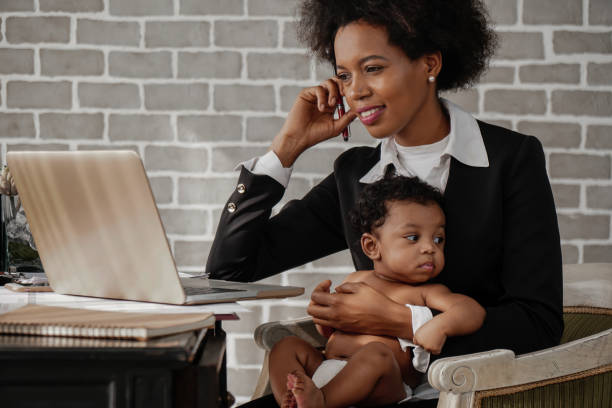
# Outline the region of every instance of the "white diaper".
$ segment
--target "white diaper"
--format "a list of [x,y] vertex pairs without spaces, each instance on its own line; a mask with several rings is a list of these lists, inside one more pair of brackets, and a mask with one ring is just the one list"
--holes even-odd
[[[331,381],[347,364],[347,360],[329,359],[323,361],[312,376],[312,380],[317,388],[321,388]],[[404,387],[406,394],[406,398],[399,402],[409,400],[412,396],[412,388],[404,383]]]

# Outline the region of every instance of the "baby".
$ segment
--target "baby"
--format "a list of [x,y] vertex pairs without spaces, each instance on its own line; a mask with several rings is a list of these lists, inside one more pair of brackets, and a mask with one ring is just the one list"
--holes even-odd
[[[361,233],[361,248],[373,262],[373,270],[355,272],[348,275],[344,282],[363,282],[396,302],[413,308],[413,316],[420,305],[442,312],[421,325],[413,318],[413,344],[431,353],[439,354],[448,336],[465,335],[478,330],[484,321],[485,311],[478,303],[469,297],[453,293],[445,285],[426,283],[439,274],[444,265],[445,218],[442,208],[442,196],[440,192],[418,179],[399,176],[388,176],[365,187],[351,216],[355,226]],[[410,348],[402,347],[398,338],[344,332],[321,326],[316,327],[328,339],[324,353],[297,337],[288,337],[278,342],[271,351],[269,363],[271,387],[277,402],[283,407],[344,407],[354,405],[382,405],[398,402],[411,395],[411,388],[418,384],[421,376],[412,363]],[[329,291],[331,283],[328,279],[317,286],[314,291]],[[426,371],[428,360],[420,371]]]

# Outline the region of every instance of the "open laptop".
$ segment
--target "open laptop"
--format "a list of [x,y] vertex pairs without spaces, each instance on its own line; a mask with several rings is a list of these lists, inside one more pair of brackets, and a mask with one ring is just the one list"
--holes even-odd
[[211,280],[206,278],[180,278],[165,233],[142,161],[136,153],[131,151],[94,151],[40,152],[8,152],[7,157],[8,167],[13,175],[39,255],[51,287],[56,293],[174,304],[195,304],[225,302],[241,300],[297,296],[304,292],[304,288]]

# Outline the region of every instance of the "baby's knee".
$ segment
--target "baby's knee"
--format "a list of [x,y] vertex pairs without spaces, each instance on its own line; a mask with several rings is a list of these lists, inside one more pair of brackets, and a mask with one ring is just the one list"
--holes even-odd
[[288,351],[292,352],[296,352],[311,347],[306,341],[296,336],[287,336],[277,342],[273,347],[270,353],[271,357],[277,354],[283,354]]

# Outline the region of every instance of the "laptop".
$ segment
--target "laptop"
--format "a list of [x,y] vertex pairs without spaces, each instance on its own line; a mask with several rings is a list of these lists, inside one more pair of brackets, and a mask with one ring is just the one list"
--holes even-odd
[[297,296],[304,292],[303,288],[297,287],[244,283],[198,278],[180,278],[176,266],[143,164],[138,154],[132,151],[85,151],[53,152],[40,151],[36,152],[7,152],[7,162],[16,184],[37,249],[50,285],[56,293],[172,304],[199,304]]

